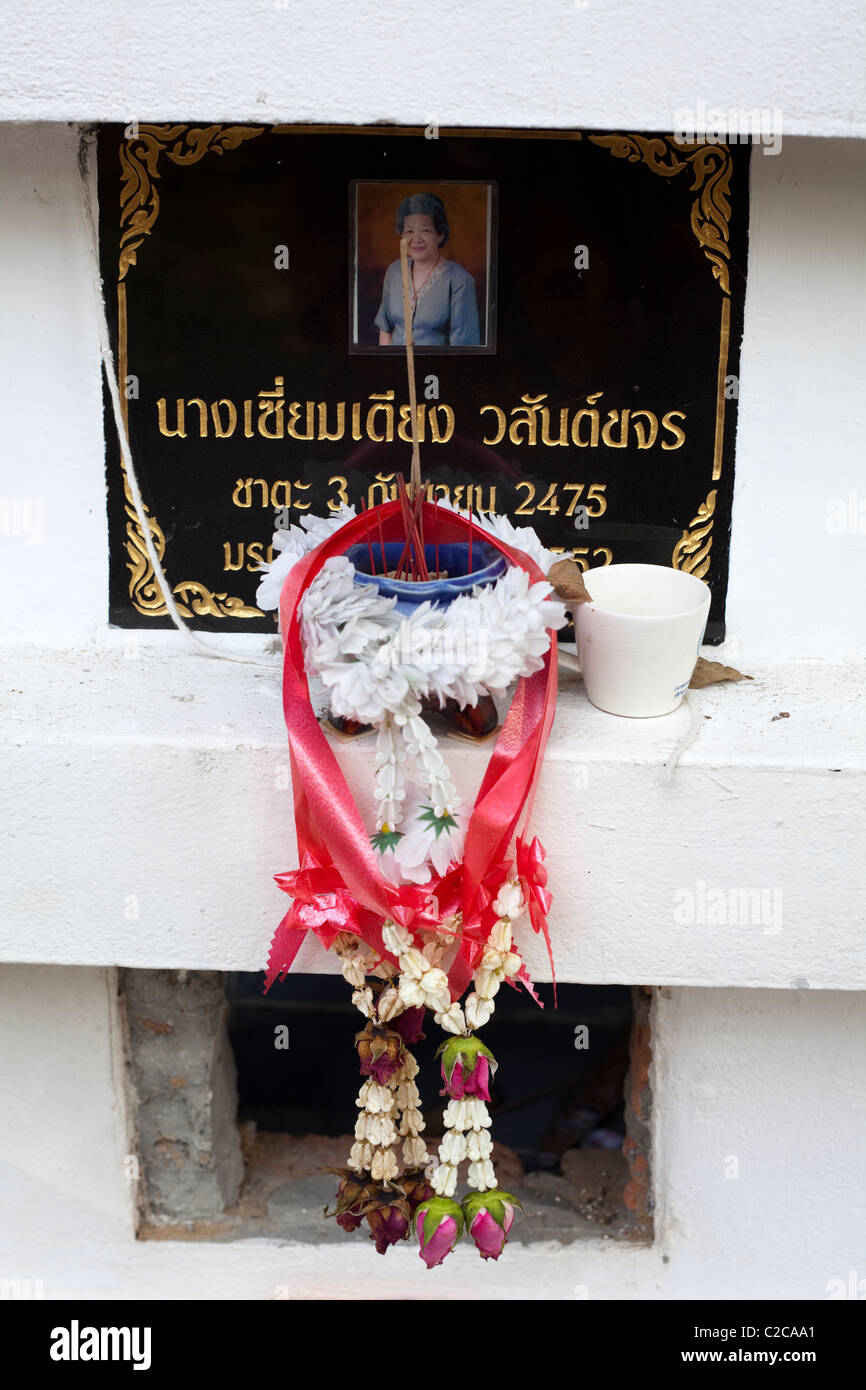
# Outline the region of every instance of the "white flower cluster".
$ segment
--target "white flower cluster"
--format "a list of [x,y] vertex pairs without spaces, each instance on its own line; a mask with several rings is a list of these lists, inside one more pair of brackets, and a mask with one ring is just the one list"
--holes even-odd
[[[508,879],[502,886],[493,904],[498,917],[491,930],[474,977],[475,988],[478,1004],[473,1006],[477,1015],[479,1005],[488,1004],[492,1014],[492,1001],[504,978],[512,978],[519,972],[522,963],[519,955],[512,950],[512,923],[525,913],[525,906],[519,882]],[[467,1009],[474,996],[470,995],[467,1001]]]
[[[547,583],[532,583],[524,570],[511,566],[497,582],[460,595],[448,605],[419,604],[410,619],[396,613],[396,599],[382,597],[374,584],[356,584],[354,567],[344,555],[329,559],[306,591],[301,607],[301,631],[307,670],[318,675],[328,691],[333,714],[377,727],[377,843],[384,873],[395,882],[427,882],[433,868],[441,875],[463,855],[463,832],[458,813],[459,801],[436,739],[422,718],[422,700],[456,701],[461,708],[475,705],[483,694],[502,694],[514,680],[539,670],[550,643],[550,630],[560,628],[568,617]],[[326,518],[303,516],[301,525],[274,533],[276,554],[257,590],[257,602],[264,610],[277,607],[283,582],[297,561],[356,515],[353,508],[346,506]],[[546,573],[557,556],[543,548],[531,528],[514,528],[506,517],[484,516],[477,521],[485,530],[531,555]],[[406,785],[403,768],[409,756],[418,767],[421,789]]]
[[398,1171],[397,1159],[393,1149],[398,1137],[393,1115],[395,1107],[395,1091],[389,1086],[378,1083],[369,1077],[362,1085],[356,1103],[361,1111],[355,1125],[355,1142],[351,1147],[347,1162],[348,1167],[358,1172],[369,1171],[375,1181],[386,1181],[396,1176]]
[[329,559],[306,591],[302,604],[302,633],[309,667],[317,672],[329,691],[335,714],[377,724],[386,712],[407,717],[417,712],[416,706],[421,697],[434,697],[442,705],[452,697],[462,706],[475,705],[483,693],[504,693],[513,680],[539,670],[550,643],[549,629],[561,627],[567,619],[563,603],[549,598],[553,588],[546,582],[532,583],[526,571],[512,566],[494,583],[460,595],[445,608],[423,603],[409,619],[395,613],[395,600],[381,597],[373,584],[354,584],[355,570],[345,555]]
[[[425,1124],[420,1107],[420,1096],[414,1079],[418,1073],[418,1063],[406,1048],[400,1067],[384,1086],[370,1077],[362,1084],[356,1103],[360,1111],[355,1125],[354,1140],[347,1161],[348,1167],[357,1172],[368,1171],[375,1181],[384,1182],[396,1177],[399,1168],[394,1148],[401,1137],[403,1163],[407,1169],[421,1168],[428,1160],[426,1145],[420,1136]],[[352,1002],[366,1018],[386,1024],[403,1012],[405,1005],[395,986],[387,986],[381,993],[376,1004],[371,987],[357,987],[353,993]],[[347,979],[347,964],[356,963],[367,948],[357,939],[341,932],[336,944]],[[353,952],[349,943],[356,941],[359,949]]]
[[406,929],[392,922],[385,922],[382,932],[383,941],[388,950],[398,958],[401,972],[398,987],[399,995],[406,1008],[424,1005],[438,1014],[443,1013],[450,1007],[450,991],[446,973],[435,963],[441,954],[439,944],[433,940],[421,950],[414,946],[412,934]]
[[429,1181],[439,1196],[453,1197],[456,1189],[459,1166],[465,1159],[469,1160],[467,1181],[470,1187],[483,1191],[496,1187],[496,1176],[492,1161],[492,1141],[488,1131],[491,1124],[491,1119],[484,1101],[474,1097],[461,1100],[450,1100],[444,1111],[445,1133],[439,1147],[439,1162],[430,1173]]
[[422,1168],[427,1162],[429,1156],[424,1142],[420,1135],[426,1125],[420,1107],[420,1096],[414,1079],[418,1073],[418,1065],[411,1053],[407,1050],[403,1066],[395,1077],[395,1099],[397,1108],[401,1113],[398,1123],[398,1133],[404,1140],[402,1152],[404,1164],[407,1169]]
[[[341,972],[346,980],[357,991],[363,990],[368,974],[386,981],[395,973],[394,968],[389,962],[377,958],[369,947],[357,936],[348,932],[339,932],[333,943],[333,948],[340,959]],[[379,1017],[384,1018],[382,1011],[384,995],[379,1001]]]
[[[445,1031],[458,1035],[478,1029],[488,1022],[494,1011],[493,999],[504,979],[514,977],[521,968],[521,957],[513,949],[512,924],[525,913],[525,905],[519,881],[511,879],[502,884],[493,905],[498,917],[491,930],[474,975],[474,988],[462,1005],[454,1004],[447,1010],[436,1015],[436,1020]],[[492,1140],[487,1132],[491,1122],[484,1100],[475,1097],[449,1101],[444,1113],[446,1132],[439,1147],[439,1162],[428,1170],[431,1184],[440,1196],[452,1197],[456,1189],[459,1165],[465,1159],[469,1160],[467,1181],[470,1186],[484,1192],[497,1185],[492,1160]]]
[[265,574],[259,584],[256,595],[256,603],[264,612],[278,608],[282,586],[290,570],[296,562],[356,515],[354,507],[342,504],[339,510],[326,517],[302,516],[300,527],[295,526],[275,531],[272,544],[277,554],[272,562],[262,564],[259,569]]
[[[396,615],[394,600],[381,597],[374,585],[356,585],[353,565],[343,556],[330,559],[308,589],[300,609],[307,670],[316,672],[328,690],[333,714],[377,726],[377,829],[390,837],[379,844],[384,871],[397,881],[424,882],[430,877],[431,865],[441,875],[462,855],[463,833],[458,814],[459,800],[435,737],[422,718],[422,699],[455,700],[462,706],[475,704],[483,693],[503,694],[512,681],[540,669],[550,642],[550,630],[567,621],[564,605],[550,599],[551,585],[531,582],[523,569],[511,568],[494,584],[457,597],[447,608],[421,604],[410,620]],[[423,791],[408,798],[403,766],[409,756],[417,764]]]

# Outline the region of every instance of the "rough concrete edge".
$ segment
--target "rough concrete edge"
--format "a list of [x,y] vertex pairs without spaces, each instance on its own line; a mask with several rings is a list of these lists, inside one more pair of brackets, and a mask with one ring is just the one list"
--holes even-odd
[[[174,1218],[159,1211],[164,1195],[141,1145],[149,1124],[146,1117],[142,1125],[139,1070],[136,1053],[136,1034],[129,1005],[135,990],[145,986],[144,976],[157,976],[155,987],[171,991],[170,1007],[183,1011],[184,1003],[178,993],[189,983],[209,987],[205,977],[214,977],[210,982],[216,993],[210,1027],[196,1041],[199,1063],[207,1078],[207,1105],[200,1117],[207,1132],[208,1167],[223,1210],[235,1204],[245,1178],[245,1166],[237,1120],[238,1098],[236,1064],[228,1033],[229,1002],[226,990],[228,972],[188,970],[169,966],[150,971],[127,966],[118,971],[119,1005],[123,1020],[124,1053],[130,1120],[128,1131],[137,1163],[137,1238],[155,1226],[173,1222]],[[191,1220],[208,1222],[214,1215],[198,1215]]]
[[654,1231],[653,1066],[654,1059],[653,1038],[656,991],[653,986],[635,985],[631,989],[633,1013],[630,1041],[630,1060],[624,1088],[626,1131],[623,1149],[630,1175],[623,1193],[624,1204],[631,1217],[630,1235],[633,1240],[653,1244]]
[[238,1200],[246,1179],[246,1164],[238,1118],[239,1105],[237,1064],[228,1029],[230,1006],[227,990],[228,972],[222,972],[224,1006],[219,1029],[215,1038],[211,1062],[211,1123],[213,1139],[213,1159],[218,1188],[225,1209],[234,1206]]
[[132,1074],[129,1032],[125,996],[122,988],[120,968],[114,965],[105,970],[108,1001],[109,1027],[110,1068],[122,1142],[124,1146],[124,1162],[134,1158],[137,1166],[137,1178],[127,1177],[130,1194],[128,1207],[132,1235],[137,1238],[147,1210],[146,1182],[139,1154],[139,1138],[136,1119],[136,1106]]

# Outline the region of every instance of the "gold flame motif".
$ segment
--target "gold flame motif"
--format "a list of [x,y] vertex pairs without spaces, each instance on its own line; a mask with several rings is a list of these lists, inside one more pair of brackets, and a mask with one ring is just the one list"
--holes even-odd
[[[131,267],[137,264],[137,252],[156,224],[160,209],[158,182],[161,155],[180,167],[195,164],[210,152],[219,155],[262,133],[265,127],[223,126],[215,125],[203,128],[180,125],[139,125],[138,134],[121,143],[119,151],[122,176],[120,199],[120,234],[117,285],[118,307],[118,378],[125,425],[128,434],[128,407],[124,388],[127,374],[127,326],[126,277]],[[121,457],[127,522],[126,545],[130,573],[129,594],[135,610],[148,617],[166,617],[168,612],[150,560],[129,485],[126,469]],[[255,618],[264,616],[261,610],[223,592],[214,592],[197,581],[184,581],[172,587],[181,617]],[[165,550],[164,532],[145,504],[144,508],[154,546],[162,562]]]
[[[656,174],[670,179],[689,169],[692,175],[691,191],[695,193],[690,216],[691,228],[711,267],[722,293],[712,481],[717,481],[721,478],[724,431],[726,373],[730,336],[730,315],[729,246],[731,155],[727,145],[680,144],[669,137],[646,137],[636,134],[590,135],[591,142],[610,151],[614,157],[645,165]],[[690,525],[697,530],[684,532],[673,553],[672,566],[689,570],[701,577],[709,570],[716,491],[713,490]],[[696,557],[686,543],[692,535],[700,547]]]
[[703,578],[709,569],[712,540],[711,533],[717,493],[714,488],[700,505],[697,514],[692,520],[676,545],[673,554],[673,567],[692,573],[698,578]]

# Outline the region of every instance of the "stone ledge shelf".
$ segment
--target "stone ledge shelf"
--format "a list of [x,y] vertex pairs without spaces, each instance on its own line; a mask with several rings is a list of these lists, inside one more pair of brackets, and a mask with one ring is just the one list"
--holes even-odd
[[[866,769],[861,735],[863,668],[803,662],[755,671],[753,681],[692,692],[683,708],[662,720],[632,721],[606,716],[589,705],[578,676],[561,668],[559,703],[533,820],[546,849],[555,901],[551,921],[558,978],[564,981],[828,989],[866,989],[862,860]],[[262,968],[272,932],[287,904],[270,877],[296,862],[277,655],[272,669],[211,661],[179,650],[171,637],[112,636],[88,650],[3,649],[2,733],[7,815],[2,839],[5,910],[0,930],[0,960],[253,971]],[[470,803],[490,750],[447,738],[445,749],[461,794]],[[363,810],[369,809],[371,739],[340,745],[347,776]],[[550,979],[544,944],[524,931],[522,943],[535,979]],[[308,941],[296,968],[323,972],[333,965],[315,941]]]

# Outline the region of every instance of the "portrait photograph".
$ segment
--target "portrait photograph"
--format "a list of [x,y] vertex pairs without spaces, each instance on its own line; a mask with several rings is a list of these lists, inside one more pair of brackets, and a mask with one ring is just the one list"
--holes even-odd
[[400,237],[408,239],[411,323],[415,350],[420,354],[463,353],[490,353],[495,351],[495,184],[491,182],[423,181],[355,181],[351,186],[350,352],[358,353],[392,352],[404,349],[406,334],[400,255]]

